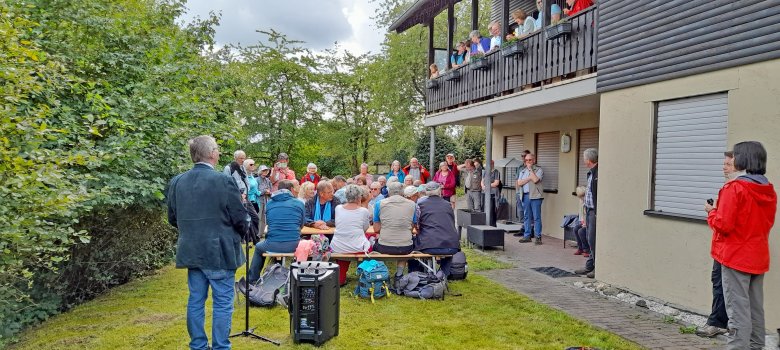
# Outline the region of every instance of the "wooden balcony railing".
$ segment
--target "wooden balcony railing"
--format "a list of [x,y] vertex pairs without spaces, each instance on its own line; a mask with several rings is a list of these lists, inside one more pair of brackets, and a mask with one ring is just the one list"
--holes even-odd
[[515,92],[524,87],[536,86],[559,77],[565,78],[579,72],[596,71],[597,45],[597,6],[594,6],[568,19],[572,26],[571,33],[548,41],[544,30],[537,31],[522,40],[526,50],[523,54],[504,58],[499,49],[485,56],[490,68],[484,70],[475,70],[469,65],[455,69],[459,75],[459,79],[447,81],[446,74],[434,79],[438,84],[438,88],[426,89],[426,113],[433,113],[490,99],[503,94]]

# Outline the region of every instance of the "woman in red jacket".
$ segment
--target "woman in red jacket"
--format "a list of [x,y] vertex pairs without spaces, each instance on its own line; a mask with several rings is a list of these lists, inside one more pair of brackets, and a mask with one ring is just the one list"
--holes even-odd
[[451,197],[455,194],[456,182],[455,176],[454,172],[450,171],[448,166],[446,162],[441,162],[438,170],[435,174],[433,178],[434,181],[440,183],[442,186],[441,197],[447,201],[451,201]]
[[736,144],[733,150],[735,171],[731,177],[735,180],[727,182],[720,190],[716,207],[705,203],[705,209],[708,213],[708,223],[713,231],[711,250],[712,257],[722,265],[722,283],[729,323],[728,349],[760,349],[764,347],[765,332],[763,302],[763,283],[764,275],[769,269],[769,253],[768,234],[774,223],[777,203],[777,197],[773,186],[764,175],[766,171],[767,154],[762,144],[753,140]]

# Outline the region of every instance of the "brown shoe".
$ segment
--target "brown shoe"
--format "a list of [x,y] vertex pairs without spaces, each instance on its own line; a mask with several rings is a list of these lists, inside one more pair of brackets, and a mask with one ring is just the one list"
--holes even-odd
[[594,279],[595,277],[595,271],[593,271],[589,272],[586,276],[588,278]]
[[583,250],[577,249],[573,255],[581,255],[585,252],[581,251]]
[[712,338],[718,335],[728,333],[728,330],[710,325],[706,325],[706,326],[698,328],[696,331],[696,335],[703,337]]
[[528,243],[532,242],[531,238],[526,238],[524,237],[519,240],[520,243]]

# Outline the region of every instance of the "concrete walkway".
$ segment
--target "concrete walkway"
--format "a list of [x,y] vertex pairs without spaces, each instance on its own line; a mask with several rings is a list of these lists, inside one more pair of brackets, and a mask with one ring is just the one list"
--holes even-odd
[[582,277],[568,277],[554,278],[530,269],[537,267],[554,267],[571,272],[584,266],[585,258],[581,256],[575,256],[573,248],[563,248],[563,240],[543,236],[543,245],[537,246],[532,243],[518,243],[518,239],[510,234],[505,234],[506,250],[487,249],[486,253],[494,256],[500,260],[511,263],[516,267],[509,269],[485,271],[483,275],[509,288],[540,302],[565,312],[581,320],[616,334],[650,349],[723,349],[723,341],[716,339],[705,339],[692,334],[681,334],[679,330],[681,325],[676,323],[665,323],[662,315],[650,310],[605,297],[597,293],[575,287],[574,282],[579,281],[588,282],[593,280]]

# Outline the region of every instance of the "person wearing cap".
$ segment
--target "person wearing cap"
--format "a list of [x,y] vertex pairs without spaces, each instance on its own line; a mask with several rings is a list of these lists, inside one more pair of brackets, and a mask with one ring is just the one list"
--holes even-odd
[[[449,201],[442,198],[441,193],[443,187],[437,182],[431,182],[425,185],[427,196],[418,200],[416,214],[418,219],[416,224],[417,232],[414,241],[414,249],[424,253],[438,255],[451,255],[460,251],[460,235],[455,226],[454,211]],[[450,275],[451,258],[442,258],[440,262],[440,268],[445,275]],[[410,269],[419,270],[419,263],[410,263]]]
[[[535,30],[538,30],[542,28],[542,23],[544,15],[544,0],[536,0],[536,5],[538,12],[538,16],[535,20]],[[556,4],[552,4],[550,9],[551,19],[551,24],[555,24],[560,21],[562,12],[560,6]]]
[[550,13],[551,13],[550,23],[554,25],[561,21],[562,11],[560,6],[556,4],[552,4],[551,7]]
[[460,178],[460,172],[458,168],[458,164],[453,153],[449,153],[445,156],[445,160],[447,164],[449,171],[453,172],[456,182],[456,188],[460,186],[461,185]]
[[284,180],[296,180],[296,176],[294,171],[288,167],[289,159],[288,155],[283,152],[278,154],[277,160],[271,172],[270,178],[272,183],[272,191],[276,191],[278,189],[278,185],[279,181]]
[[234,161],[224,167],[223,172],[227,175],[231,177],[235,180],[241,194],[246,195],[248,194],[249,184],[248,186],[246,170],[244,167],[244,162],[247,158],[245,152],[241,150],[234,151]]
[[320,179],[321,179],[319,174],[317,172],[318,168],[317,167],[314,163],[309,163],[307,166],[307,173],[303,175],[301,179],[300,178],[300,183],[303,184],[307,182],[312,182],[315,186],[319,183]]
[[593,5],[593,0],[566,0],[566,3],[569,9],[564,9],[564,14],[568,17],[574,16],[581,11]]
[[404,197],[414,202],[418,201],[418,192],[417,187],[413,186],[408,186],[404,188]]

